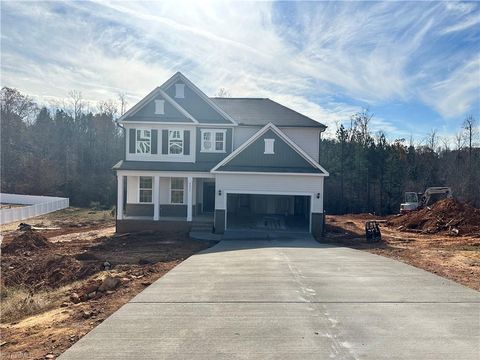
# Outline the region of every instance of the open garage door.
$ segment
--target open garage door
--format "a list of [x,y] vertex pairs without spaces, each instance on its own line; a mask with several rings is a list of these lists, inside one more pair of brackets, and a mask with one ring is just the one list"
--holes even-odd
[[243,194],[242,194],[227,194],[227,229],[247,229],[281,231],[309,232],[310,226],[310,196],[284,195]]

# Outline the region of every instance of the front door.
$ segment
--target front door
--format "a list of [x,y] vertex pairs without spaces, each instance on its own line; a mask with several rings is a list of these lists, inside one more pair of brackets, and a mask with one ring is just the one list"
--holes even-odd
[[203,212],[213,212],[214,210],[215,196],[215,183],[213,182],[204,182],[203,185]]

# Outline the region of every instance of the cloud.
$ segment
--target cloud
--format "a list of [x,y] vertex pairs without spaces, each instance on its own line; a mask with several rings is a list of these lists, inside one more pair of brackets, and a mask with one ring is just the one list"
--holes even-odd
[[[227,88],[233,96],[269,97],[329,125],[331,129],[364,106],[384,105],[394,101],[406,102],[420,99],[447,118],[469,110],[478,99],[478,79],[467,74],[477,69],[478,62],[464,62],[476,54],[473,38],[461,46],[451,44],[448,37],[474,33],[479,7],[470,3],[419,3],[414,5],[392,2],[381,3],[245,2],[176,2],[172,1],[152,2],[11,2],[2,3],[2,48],[1,61],[2,83],[41,98],[63,98],[72,89],[80,90],[90,102],[116,97],[117,92],[127,92],[130,106],[177,71],[181,71],[208,94],[213,95],[219,87]],[[401,132],[402,124],[379,116],[376,126],[391,132]],[[447,94],[446,102],[442,97],[442,92]]]

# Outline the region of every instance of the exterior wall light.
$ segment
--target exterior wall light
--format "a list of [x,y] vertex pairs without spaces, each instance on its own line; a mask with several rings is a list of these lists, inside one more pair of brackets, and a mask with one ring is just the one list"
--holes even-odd
[[317,193],[316,198],[319,199],[320,197],[320,193]]
[[218,196],[221,196],[222,195],[222,191],[220,190],[218,190]]

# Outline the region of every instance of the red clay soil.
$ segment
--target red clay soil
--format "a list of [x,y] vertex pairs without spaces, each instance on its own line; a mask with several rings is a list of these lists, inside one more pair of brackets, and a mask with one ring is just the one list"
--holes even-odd
[[2,253],[6,254],[10,254],[28,251],[34,251],[43,248],[49,247],[50,243],[48,241],[44,236],[37,232],[33,230],[28,230],[22,232],[14,237],[12,240],[2,247]]
[[438,201],[431,206],[415,211],[410,212],[403,215],[395,216],[390,218],[387,223],[390,226],[397,227],[401,230],[416,230],[424,233],[428,233],[432,234],[439,233],[457,235],[480,235],[480,210],[465,203],[460,202],[452,198]]

